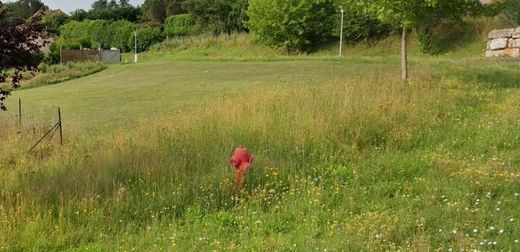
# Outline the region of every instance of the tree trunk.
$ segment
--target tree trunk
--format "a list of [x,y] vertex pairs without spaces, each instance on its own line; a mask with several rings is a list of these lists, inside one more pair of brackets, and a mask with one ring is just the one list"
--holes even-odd
[[407,81],[408,77],[408,61],[407,57],[408,51],[407,45],[408,41],[407,27],[403,26],[402,36],[402,40],[401,57],[401,73],[402,81],[405,82]]

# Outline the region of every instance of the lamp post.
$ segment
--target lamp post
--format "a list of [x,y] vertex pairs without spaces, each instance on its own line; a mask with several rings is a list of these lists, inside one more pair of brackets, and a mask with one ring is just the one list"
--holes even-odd
[[339,54],[340,58],[342,56],[343,44],[343,31],[344,15],[344,10],[342,6],[340,7],[341,9],[341,20],[340,37]]
[[135,50],[134,55],[134,62],[137,63],[138,61],[137,46],[137,31],[134,31],[135,47],[134,45]]

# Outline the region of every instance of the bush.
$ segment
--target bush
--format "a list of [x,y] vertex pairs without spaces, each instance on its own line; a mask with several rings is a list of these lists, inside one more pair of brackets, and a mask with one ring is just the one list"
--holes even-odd
[[119,21],[93,20],[86,20],[81,22],[77,21],[72,21],[64,25],[60,28],[62,41],[67,41],[67,43],[75,43],[86,48],[110,48],[114,47],[119,49],[124,52],[128,52],[132,50],[134,46],[134,43],[129,43],[130,38],[133,38],[133,33],[138,27],[137,25],[130,22],[121,20]]
[[271,46],[284,46],[290,53],[290,50],[303,51],[308,51],[314,46],[328,39],[332,34],[336,23],[335,18],[336,11],[332,0],[251,0],[249,4],[248,14],[250,19],[248,25],[251,31],[253,31],[259,40],[264,43]]
[[[338,6],[343,6],[344,10],[344,20],[343,37],[351,41],[358,41],[362,39],[384,34],[390,31],[390,27],[384,24],[375,17],[366,14],[365,11],[356,6],[351,3],[351,0],[338,0],[337,3]],[[336,30],[334,33],[335,36],[340,37],[340,14],[338,10],[338,15],[335,20],[336,20]]]
[[[160,42],[164,39],[161,27],[157,26],[150,26],[146,27],[142,27],[137,30],[137,48],[138,52],[141,52],[146,50],[152,45]],[[131,36],[128,40],[128,44],[133,46],[130,47],[133,48],[134,42],[134,36]]]
[[110,47],[114,47],[119,49],[124,52],[129,52],[134,48],[133,43],[130,44],[128,43],[129,37],[133,37],[133,32],[139,27],[131,22],[125,21],[118,21],[110,23],[109,30],[111,34],[112,38],[111,37]]
[[182,14],[178,15],[170,16],[165,20],[164,29],[164,34],[167,36],[171,37],[180,36],[184,36],[189,35],[192,31],[193,27],[195,23],[194,20],[191,15],[187,14]]

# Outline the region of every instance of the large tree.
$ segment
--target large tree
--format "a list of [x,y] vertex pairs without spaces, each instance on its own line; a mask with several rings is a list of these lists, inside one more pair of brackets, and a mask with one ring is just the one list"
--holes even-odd
[[483,8],[479,1],[473,0],[403,0],[353,0],[353,2],[360,6],[370,13],[375,15],[384,22],[401,27],[402,31],[402,46],[401,53],[402,75],[402,80],[406,81],[408,77],[407,51],[408,45],[408,31],[414,29],[418,31],[421,36],[426,36],[431,35],[435,26],[442,20],[461,21],[466,15],[477,13]]
[[5,99],[11,94],[10,90],[19,87],[23,72],[30,71],[36,71],[37,67],[40,62],[39,58],[34,56],[39,52],[41,47],[46,43],[46,36],[44,33],[44,27],[37,22],[40,20],[32,20],[30,24],[21,19],[16,19],[12,20],[7,17],[7,13],[1,1],[0,4],[0,83],[10,81],[10,84],[6,86],[4,85],[0,86],[0,110],[6,110],[4,103]]
[[143,11],[144,17],[148,20],[153,22],[162,24],[168,16],[184,13],[182,6],[182,0],[145,0],[143,7]]
[[49,8],[44,4],[43,4],[41,0],[18,0],[20,1],[6,3],[4,7],[6,8],[7,14],[8,17],[14,19],[27,19],[31,17],[36,12],[41,9],[47,10]]
[[247,0],[185,0],[183,4],[184,9],[195,18],[197,24],[201,26],[202,29],[209,30],[215,34],[213,35],[218,35],[224,32],[229,33],[242,31],[246,29],[248,2]]

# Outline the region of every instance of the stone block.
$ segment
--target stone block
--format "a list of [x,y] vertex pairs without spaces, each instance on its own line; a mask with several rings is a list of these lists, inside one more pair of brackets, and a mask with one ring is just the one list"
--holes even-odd
[[512,36],[514,38],[520,38],[520,27],[518,28],[516,28],[513,33]]
[[515,30],[515,29],[511,28],[513,29],[505,29],[495,30],[491,31],[488,35],[488,39],[506,38],[510,38]]
[[485,56],[488,58],[496,57],[503,58],[516,58],[520,57],[520,48],[507,48],[509,49],[499,50],[489,50],[487,51]]
[[508,46],[511,48],[520,48],[520,39],[511,39],[511,41],[510,41]]
[[507,38],[499,38],[491,40],[490,45],[490,49],[493,50],[499,50],[507,48],[509,39]]

